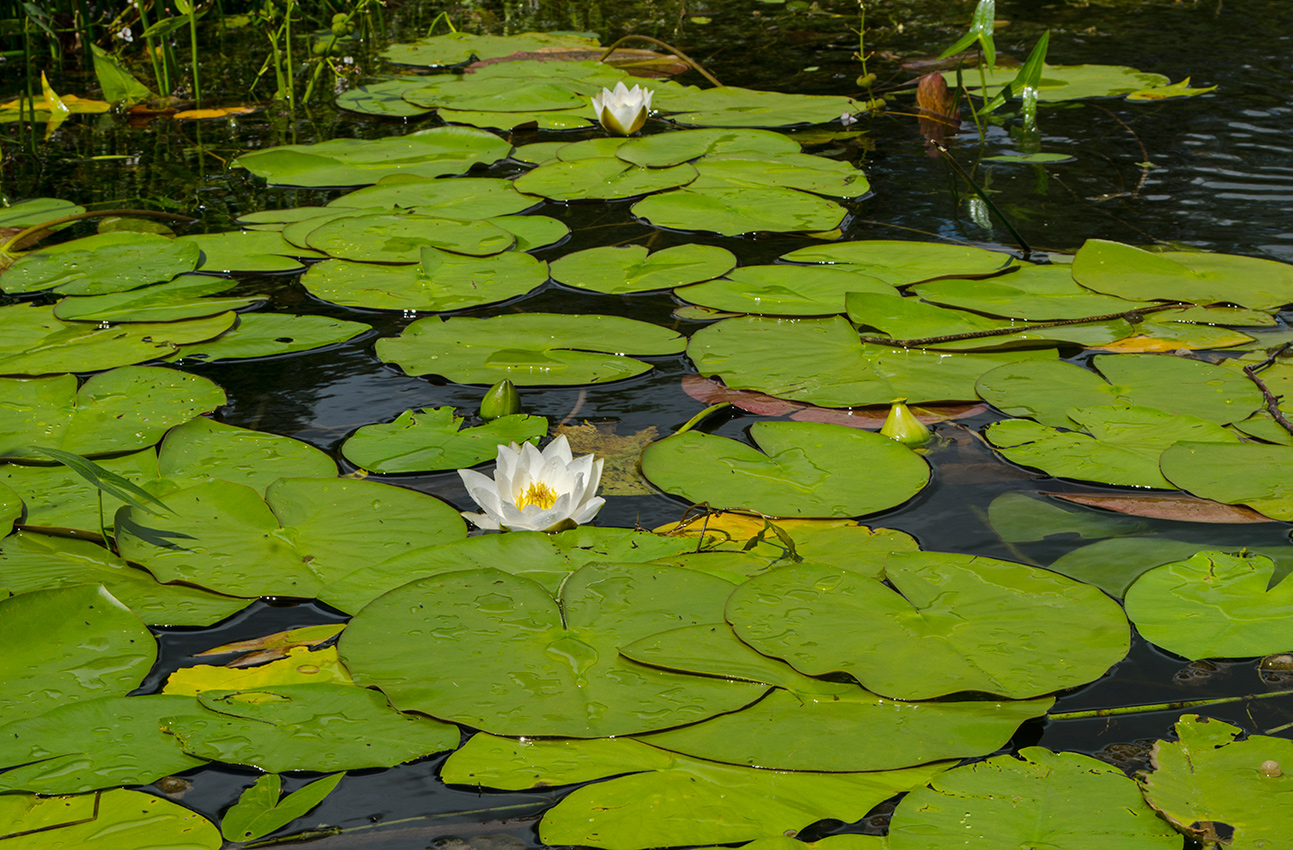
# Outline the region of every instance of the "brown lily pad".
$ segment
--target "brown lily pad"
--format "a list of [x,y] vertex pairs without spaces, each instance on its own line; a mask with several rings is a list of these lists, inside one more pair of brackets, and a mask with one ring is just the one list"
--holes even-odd
[[1273,522],[1276,521],[1246,506],[1226,504],[1183,494],[1140,494],[1096,495],[1049,493],[1043,495],[1085,506],[1100,508],[1132,516],[1188,522],[1224,524],[1247,524]]

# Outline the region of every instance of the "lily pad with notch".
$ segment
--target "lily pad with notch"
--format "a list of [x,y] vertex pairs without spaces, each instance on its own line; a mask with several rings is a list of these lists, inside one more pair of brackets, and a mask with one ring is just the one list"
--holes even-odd
[[199,262],[200,250],[196,245],[154,234],[123,232],[93,235],[32,251],[22,256],[0,276],[0,289],[7,295],[51,290],[62,295],[95,295],[125,291],[168,280],[194,270]]
[[733,129],[698,129],[656,134],[629,139],[616,149],[615,157],[645,167],[659,168],[676,165],[704,157],[751,154],[764,155],[795,154],[800,152],[799,144],[784,134],[765,130]]
[[403,99],[403,94],[407,91],[423,86],[426,82],[419,77],[401,77],[379,82],[356,86],[339,94],[334,102],[338,108],[352,112],[391,118],[409,118],[424,115],[433,110],[417,106]]
[[172,359],[190,358],[210,362],[224,360],[266,357],[316,349],[350,340],[372,329],[368,324],[330,318],[325,316],[270,313],[247,313],[239,316],[237,325],[221,335],[208,341],[181,346]]
[[532,208],[542,202],[542,198],[520,193],[512,181],[495,178],[470,178],[436,179],[401,176],[394,178],[386,178],[375,185],[345,194],[329,203],[327,209],[348,208],[362,209],[383,207],[406,209],[421,215],[458,220],[477,220],[518,213]]
[[414,214],[369,214],[334,219],[320,225],[309,233],[307,240],[310,246],[336,258],[375,263],[414,263],[420,260],[422,249],[427,247],[474,256],[487,256],[499,253],[512,247],[516,239],[509,233],[486,221],[465,221]]
[[697,171],[691,164],[685,164],[663,168],[643,168],[614,157],[604,156],[568,161],[559,161],[541,165],[517,178],[516,187],[520,191],[542,196],[555,201],[622,199],[646,195],[686,185],[696,179]]
[[463,429],[463,418],[456,415],[452,406],[416,411],[405,411],[393,423],[362,426],[342,444],[342,454],[358,467],[379,473],[402,473],[467,468],[493,459],[500,445],[528,442],[535,444],[548,433],[548,420],[543,417],[517,414],[504,416],[480,425]]
[[879,279],[847,269],[808,267],[784,264],[742,266],[729,272],[722,278],[679,288],[675,293],[681,299],[716,310],[765,315],[820,316],[846,312],[846,294],[852,292],[867,292],[895,297],[899,295],[894,287]]
[[1289,522],[1293,520],[1293,447],[1247,443],[1232,445],[1201,443],[1181,443],[1165,451],[1160,459],[1160,467],[1165,478],[1174,485],[1195,495],[1227,504],[1243,504],[1273,519]]
[[750,188],[723,186],[695,190],[686,188],[650,196],[632,206],[633,215],[655,226],[683,230],[708,231],[730,236],[760,231],[781,232],[823,232],[832,230],[842,223],[847,213],[846,209],[838,204],[808,193],[782,188]]
[[691,187],[695,189],[730,187],[741,188],[764,187],[782,187],[832,197],[858,199],[870,193],[871,187],[862,171],[848,163],[803,153],[756,154],[752,153],[728,153],[708,156],[695,163],[699,175]]
[[316,298],[340,305],[373,309],[445,312],[472,308],[509,300],[529,293],[548,280],[548,265],[523,252],[511,251],[485,258],[463,256],[425,246],[419,263],[408,265],[383,265],[334,259],[313,265],[302,277],[301,283]]
[[604,246],[587,249],[569,254],[551,263],[551,277],[558,282],[569,286],[616,295],[655,291],[712,279],[732,270],[736,264],[736,257],[725,249],[715,246],[696,244],[683,244],[651,252],[644,245]]
[[300,272],[306,267],[301,258],[320,259],[326,256],[320,252],[300,248],[286,241],[279,233],[265,231],[238,230],[226,232],[181,236],[175,242],[197,244],[202,254],[196,271],[208,274],[284,274]]

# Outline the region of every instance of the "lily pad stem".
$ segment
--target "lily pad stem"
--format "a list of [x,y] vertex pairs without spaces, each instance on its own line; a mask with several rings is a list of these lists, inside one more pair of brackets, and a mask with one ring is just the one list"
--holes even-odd
[[721,402],[707,407],[692,417],[677,430],[674,434],[681,434],[692,429],[711,415],[732,405],[728,402]]
[[1057,327],[1123,319],[1132,319],[1134,324],[1142,314],[1180,308],[1187,306],[1179,303],[1170,303],[1135,309],[1111,314],[1043,323],[1038,323],[925,338],[897,340],[886,337],[860,336],[860,340],[864,342],[903,348],[917,348],[939,343],[1000,336],[1029,331]]
[[603,62],[626,41],[633,39],[644,40],[664,48],[680,59],[687,63],[691,68],[695,70],[716,87],[723,87],[723,84],[692,59],[674,47],[664,42],[649,36],[641,35],[627,35],[614,42],[600,57],[599,62]]
[[133,209],[112,209],[70,215],[47,221],[27,228],[17,233],[0,247],[0,255],[15,255],[19,253],[11,250],[14,246],[21,244],[23,240],[43,230],[79,220],[111,216],[152,217],[188,223],[198,220],[188,216],[149,210]]
[[1047,720],[1063,720],[1084,719],[1109,716],[1171,710],[1177,710],[1255,700],[1275,698],[1293,695],[1293,689],[1289,689],[1259,694],[1250,694],[1241,696],[1194,700],[1134,706],[1128,706],[1049,714]]

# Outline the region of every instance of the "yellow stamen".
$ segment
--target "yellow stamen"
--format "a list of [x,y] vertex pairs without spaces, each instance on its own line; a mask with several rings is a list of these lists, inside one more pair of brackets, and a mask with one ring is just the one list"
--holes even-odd
[[539,481],[531,484],[520,496],[516,501],[517,509],[523,509],[529,505],[536,505],[542,509],[546,509],[552,506],[558,498],[558,494],[545,482]]

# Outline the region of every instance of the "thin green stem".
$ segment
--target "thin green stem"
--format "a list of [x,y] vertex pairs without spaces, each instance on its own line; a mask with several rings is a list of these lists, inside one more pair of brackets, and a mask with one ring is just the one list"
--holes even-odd
[[188,18],[191,48],[191,67],[193,79],[194,97],[195,105],[200,108],[202,99],[199,71],[199,54],[196,25],[196,7],[189,12]]
[[1293,688],[1261,694],[1251,694],[1233,697],[1192,700],[1136,706],[1127,706],[1050,714],[1046,719],[1053,720],[1070,720],[1175,710],[1236,703],[1245,701],[1270,699],[1293,695]]
[[1016,241],[1023,253],[1023,259],[1028,259],[1033,252],[1029,244],[995,204],[955,159],[944,145],[936,141],[929,142],[944,155],[947,160],[965,181],[973,192],[980,198]]
[[707,407],[691,418],[678,429],[674,434],[682,434],[692,429],[711,415],[732,405],[727,402],[722,402]]
[[127,216],[160,218],[188,223],[198,220],[187,216],[149,210],[135,209],[112,209],[69,215],[37,224],[20,231],[0,246],[0,255],[14,255],[21,253],[10,250],[30,236],[43,230],[63,224],[86,219],[110,216]]
[[625,42],[634,39],[647,41],[664,48],[685,62],[716,87],[723,87],[723,84],[688,56],[667,43],[649,36],[641,35],[627,35],[614,42],[602,55],[598,61],[603,62],[617,49]]

